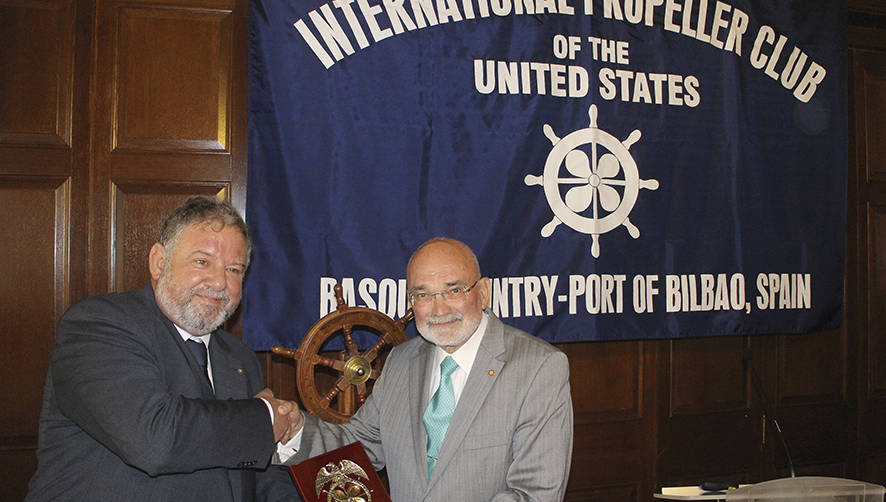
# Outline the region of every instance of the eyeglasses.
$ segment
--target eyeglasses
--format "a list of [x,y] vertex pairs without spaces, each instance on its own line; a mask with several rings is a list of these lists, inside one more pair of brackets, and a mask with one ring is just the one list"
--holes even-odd
[[471,286],[454,286],[442,291],[433,293],[422,291],[414,291],[409,293],[409,297],[410,303],[414,306],[426,306],[432,303],[435,296],[439,295],[444,301],[448,302],[461,301],[477,284],[482,277],[476,280]]

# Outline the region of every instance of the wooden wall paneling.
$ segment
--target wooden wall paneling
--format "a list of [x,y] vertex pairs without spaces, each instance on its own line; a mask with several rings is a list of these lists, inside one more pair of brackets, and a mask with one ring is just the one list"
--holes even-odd
[[572,465],[567,500],[611,500],[618,494],[618,500],[645,500],[647,495],[653,492],[655,484],[650,467],[654,464],[655,446],[653,429],[655,425],[655,385],[651,383],[657,358],[654,342],[635,341],[563,344],[559,346],[570,359],[570,383],[573,401],[575,427]]
[[886,473],[886,454],[863,454],[863,462],[858,471],[857,478],[865,480],[873,480],[872,482],[886,486]]
[[[850,456],[854,442],[850,435],[854,433],[855,428],[849,421],[850,415],[845,403],[781,407],[778,411],[779,422],[794,463],[797,475],[824,475],[840,477],[849,470]],[[790,475],[785,454],[774,429],[770,428],[767,439],[777,470],[772,477],[785,477]],[[825,466],[832,466],[830,471],[825,470]]]
[[874,402],[886,402],[886,338],[881,334],[886,328],[886,314],[883,307],[883,302],[886,297],[886,205],[879,203],[870,203],[867,208],[867,226],[869,239],[868,260],[868,321],[866,365],[868,370],[868,376],[865,387],[865,399]]
[[[0,142],[0,175],[9,176],[30,176],[34,175],[47,176],[68,176],[71,172],[71,150],[65,149],[39,146],[35,145],[28,147],[21,145],[5,146]],[[7,135],[8,138],[13,135]]]
[[773,413],[779,422],[783,420],[779,414],[778,371],[778,336],[773,334],[747,337],[744,367],[744,396],[746,400],[746,412],[751,428],[755,452],[749,459],[749,481],[759,481],[783,477],[782,471],[787,472],[787,460],[779,453],[780,444],[771,420]]
[[867,305],[866,314],[866,330],[863,334],[863,345],[866,349],[858,363],[866,369],[864,379],[860,384],[859,395],[859,427],[861,455],[864,462],[865,457],[882,458],[886,453],[886,408],[886,335],[886,317],[883,306],[886,299],[886,222],[886,204],[869,202],[866,207],[867,231],[868,236],[867,261],[867,295],[863,302]]
[[16,180],[0,178],[0,260],[3,267],[3,279],[0,283],[0,375],[3,385],[0,389],[0,429],[0,466],[13,472],[25,472],[25,477],[11,478],[0,487],[0,494],[6,493],[11,499],[20,498],[24,493],[28,479],[36,466],[34,454],[37,442],[37,424],[42,402],[43,386],[54,336],[55,323],[67,303],[66,285],[68,268],[67,239],[69,212],[70,184],[67,178],[35,177]]
[[886,251],[886,204],[879,202],[869,203],[867,207],[867,223],[869,239],[868,260],[868,328],[867,339],[868,353],[866,359],[869,377],[865,387],[865,395],[867,399],[880,401],[886,398],[886,340],[880,335],[886,327],[886,315],[881,303],[886,295],[886,258],[882,251]]
[[[778,358],[779,362],[778,375],[778,400],[780,405],[785,406],[808,404],[841,404],[845,402],[846,368],[846,350],[844,334],[838,329],[805,334],[783,335],[778,337]],[[808,371],[812,367],[816,371]]]
[[859,471],[865,475],[864,479],[886,485],[886,411],[886,343],[886,317],[883,306],[886,301],[886,230],[886,148],[886,53],[886,30],[880,29],[878,38],[867,38],[856,42],[867,46],[880,44],[878,50],[852,50],[852,111],[851,136],[854,140],[851,157],[854,161],[851,173],[856,182],[852,187],[857,195],[858,247],[858,307],[855,311],[858,325],[857,358],[857,434]]
[[227,125],[231,101],[230,91],[232,40],[231,11],[148,5],[139,6],[118,3],[115,7],[117,35],[113,122],[112,151],[228,152],[230,131]]
[[261,365],[265,376],[266,386],[272,389],[277,397],[288,400],[294,400],[300,403],[296,383],[296,363],[293,359],[281,357],[266,351],[258,354]]
[[742,355],[747,338],[731,336],[713,338],[668,340],[660,406],[663,410],[659,422],[659,482],[665,485],[695,484],[703,480],[717,480],[744,481],[755,476],[759,455],[759,434],[756,421],[748,411],[748,382],[743,367]]
[[68,148],[71,144],[72,102],[74,28],[73,1],[58,0],[45,2],[0,2],[0,17],[3,21],[3,28],[0,32],[0,75],[4,75],[0,82],[0,144],[5,146],[14,145]]
[[601,342],[589,343],[562,344],[558,347],[566,353],[570,361],[570,383],[574,401],[575,422],[579,424],[602,423],[629,420],[637,420],[642,418],[644,373],[643,356],[643,342]]
[[[845,239],[846,251],[844,275],[843,322],[841,329],[845,334],[847,351],[846,397],[852,413],[848,426],[851,430],[851,456],[847,466],[847,472],[860,473],[859,440],[859,385],[862,375],[860,356],[866,351],[862,347],[864,340],[864,321],[859,313],[863,311],[862,300],[863,292],[860,286],[864,273],[862,269],[864,260],[862,254],[861,207],[859,203],[858,176],[856,149],[855,108],[854,90],[855,86],[853,49],[850,44],[848,51],[847,99],[848,103],[847,158],[847,187],[846,232]],[[852,40],[851,27],[847,32],[847,39]]]
[[0,359],[0,377],[4,383],[0,392],[0,469],[4,473],[0,500],[22,500],[36,463],[37,424],[42,400],[43,386],[57,320],[69,304],[83,292],[80,263],[85,251],[85,211],[76,205],[86,199],[85,166],[76,163],[86,153],[88,135],[74,132],[75,124],[82,129],[87,128],[88,106],[75,100],[89,94],[83,71],[77,68],[77,62],[88,61],[88,40],[84,45],[84,31],[89,32],[89,6],[70,0],[26,1],[0,0],[0,125],[0,243],[0,342],[4,349]]
[[[807,475],[811,466],[828,464],[841,466],[830,475],[840,476],[844,472],[854,446],[854,415],[850,413],[846,393],[847,358],[845,332],[841,329],[822,332],[778,336],[777,415],[797,471]],[[786,467],[787,463],[775,430],[770,430],[769,441],[777,459],[777,465]]]
[[[861,73],[859,81],[863,95],[863,101],[867,107],[861,118],[864,122],[864,154],[865,182],[886,182],[886,145],[879,141],[886,133],[886,77],[886,71],[882,66],[882,54],[867,53],[858,55],[857,62],[865,67],[858,69]],[[873,197],[874,193],[868,194]]]
[[713,411],[719,412],[741,410],[745,405],[742,365],[742,356],[745,340],[741,337],[720,338],[688,339],[671,341],[670,362],[670,372],[669,414],[673,416],[688,415]]
[[[230,200],[249,223],[249,216],[246,212],[247,164],[248,154],[248,130],[247,126],[248,90],[249,14],[249,0],[231,0],[233,4],[231,29],[232,35],[230,93],[230,113],[227,120],[227,124],[231,132],[228,142],[230,154],[230,177],[231,191]],[[237,333],[241,332],[238,325]]]
[[[234,98],[233,90],[245,91],[245,48],[235,53],[233,43],[245,40],[234,27],[247,3],[198,1],[172,5],[149,2],[101,2],[97,10],[97,81],[94,184],[91,214],[94,221],[90,268],[92,294],[141,286],[147,278],[145,254],[156,238],[158,226],[166,214],[190,195],[213,194],[230,200],[233,162],[232,138],[245,135],[245,95]],[[236,62],[244,69],[234,72]]]
[[875,13],[880,14],[886,14],[886,7],[881,0],[848,0],[847,4],[850,11],[858,11]]
[[[564,498],[564,502],[610,502],[614,501],[623,502],[633,502],[645,500],[649,500],[649,492],[641,492],[636,485],[623,485],[619,486],[612,486],[600,487],[593,489],[569,489]],[[579,473],[573,473],[571,477],[582,475]]]
[[[0,499],[20,500],[33,467],[33,446],[38,402],[56,318],[67,305],[86,294],[138,287],[146,281],[145,253],[155,237],[160,216],[191,194],[214,194],[229,198],[243,211],[246,196],[247,0],[43,0],[0,0],[0,136],[0,232],[7,232],[0,254],[0,276],[17,278],[0,284],[15,291],[0,291],[0,336],[6,349],[0,373],[14,383],[4,383],[4,402],[13,404],[0,412],[0,468],[5,473]],[[857,200],[846,233],[859,233],[847,256],[857,262],[847,272],[848,319],[843,332],[779,337],[729,337],[700,340],[568,344],[576,415],[576,450],[567,500],[650,500],[650,493],[660,485],[714,479],[758,481],[784,474],[784,463],[769,441],[761,451],[760,405],[740,360],[741,347],[751,347],[766,389],[787,426],[809,430],[796,433],[803,474],[832,474],[841,470],[848,476],[886,484],[886,346],[882,315],[883,294],[882,247],[886,209],[886,144],[883,140],[886,35],[881,25],[886,6],[876,0],[850,0],[849,46],[852,57],[852,167],[858,166]],[[295,394],[293,363],[260,353],[270,386],[288,398]],[[854,419],[859,462],[855,468],[844,436],[853,434]]]

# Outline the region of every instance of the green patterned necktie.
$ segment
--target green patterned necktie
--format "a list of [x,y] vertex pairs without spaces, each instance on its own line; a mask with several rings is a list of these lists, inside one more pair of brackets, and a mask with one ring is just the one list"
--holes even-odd
[[441,371],[440,385],[431,400],[423,416],[423,420],[428,436],[427,452],[428,468],[428,477],[430,478],[433,471],[451,418],[455,408],[455,395],[451,378],[451,374],[459,367],[451,356],[447,356],[441,363],[440,367]]

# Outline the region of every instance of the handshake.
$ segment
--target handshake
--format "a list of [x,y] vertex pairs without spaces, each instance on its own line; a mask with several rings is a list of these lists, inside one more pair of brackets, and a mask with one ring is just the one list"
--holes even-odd
[[276,398],[270,389],[265,388],[254,397],[265,399],[272,406],[274,415],[273,424],[274,438],[276,442],[286,443],[292,439],[301,429],[304,422],[304,418],[296,402],[281,400]]

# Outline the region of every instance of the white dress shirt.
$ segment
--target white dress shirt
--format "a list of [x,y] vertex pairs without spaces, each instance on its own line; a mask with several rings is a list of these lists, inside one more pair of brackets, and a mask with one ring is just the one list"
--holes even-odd
[[445,357],[451,356],[459,366],[451,375],[456,405],[465,386],[484,334],[488,319],[487,314],[483,313],[481,320],[477,328],[468,340],[452,354],[437,346],[435,350],[432,365],[432,374],[429,386],[429,396],[433,396],[440,384],[440,365]]

